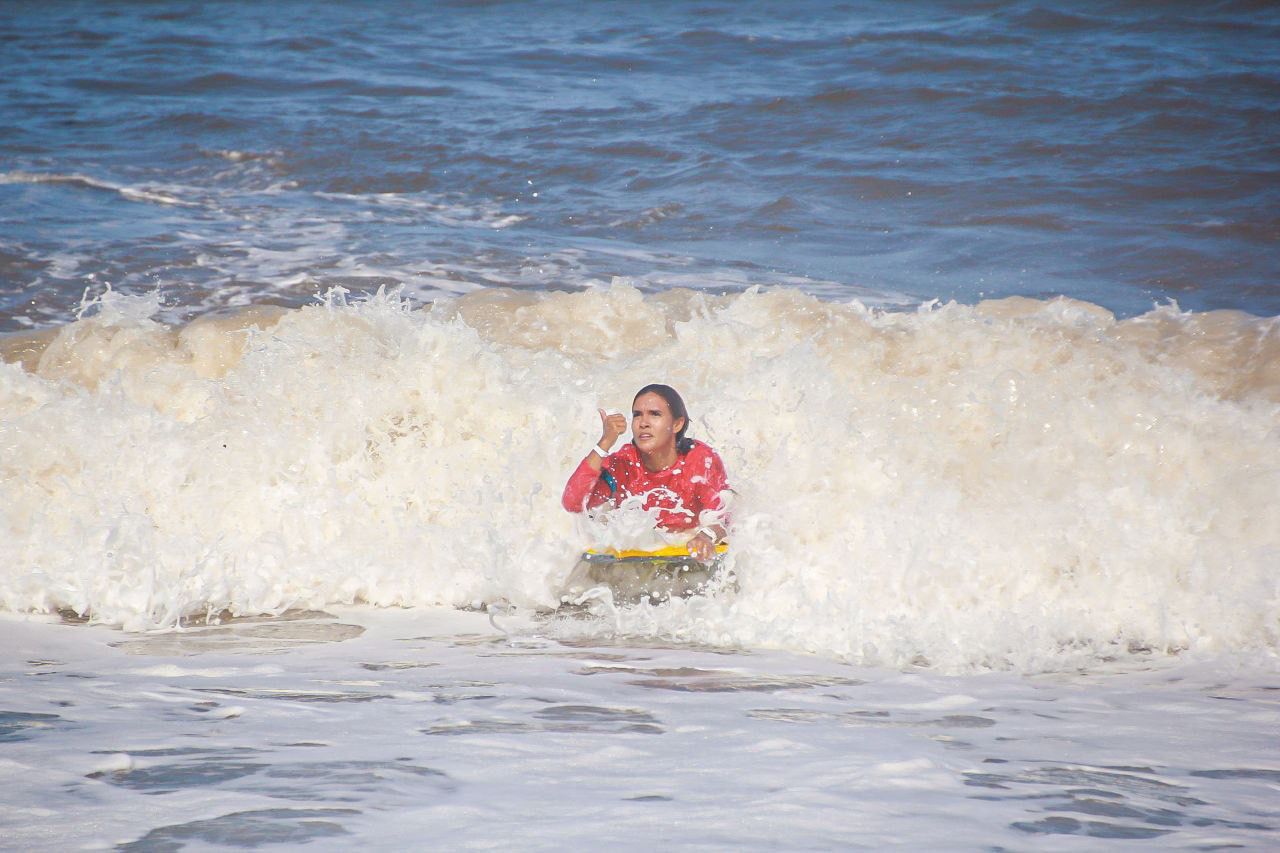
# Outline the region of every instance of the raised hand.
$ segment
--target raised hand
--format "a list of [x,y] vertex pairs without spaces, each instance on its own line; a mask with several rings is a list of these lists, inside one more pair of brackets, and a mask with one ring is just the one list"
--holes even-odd
[[603,409],[598,409],[602,424],[602,435],[599,445],[605,449],[612,448],[619,437],[627,431],[627,420],[625,415],[618,413],[609,414]]

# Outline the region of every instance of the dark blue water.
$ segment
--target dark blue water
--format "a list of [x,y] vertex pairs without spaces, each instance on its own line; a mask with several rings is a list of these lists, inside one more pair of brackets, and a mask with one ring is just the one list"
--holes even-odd
[[1268,317],[1280,311],[1280,15],[1266,3],[951,3],[917,3],[272,3],[8,3],[0,11],[0,331],[47,325],[71,317],[85,289],[162,290],[177,315],[254,302],[300,305],[333,284],[359,291],[397,283],[418,299],[490,285],[577,289],[624,276],[646,290],[685,285],[729,292],[757,284],[799,287],[824,296],[894,302],[1067,294],[1131,315],[1170,298],[1189,309],[1237,308]]

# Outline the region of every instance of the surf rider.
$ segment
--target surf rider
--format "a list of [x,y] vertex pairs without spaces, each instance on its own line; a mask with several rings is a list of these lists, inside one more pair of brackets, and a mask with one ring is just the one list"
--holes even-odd
[[673,532],[696,531],[687,544],[689,553],[700,562],[709,562],[716,556],[715,545],[726,538],[724,492],[729,489],[723,464],[717,453],[706,443],[685,437],[690,422],[684,401],[674,389],[661,383],[643,387],[634,398],[631,417],[632,440],[611,453],[611,448],[627,428],[626,416],[599,411],[602,427],[601,439],[589,451],[567,482],[561,503],[569,512],[583,512],[609,502],[616,506],[630,496],[643,496],[645,510],[658,509],[658,527]]

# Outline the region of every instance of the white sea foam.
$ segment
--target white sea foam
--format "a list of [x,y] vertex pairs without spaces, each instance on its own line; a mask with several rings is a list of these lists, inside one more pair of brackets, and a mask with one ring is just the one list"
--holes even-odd
[[65,184],[118,193],[123,198],[134,201],[168,205],[194,207],[198,204],[177,197],[171,189],[158,187],[151,185],[133,185],[121,184],[76,173],[69,174],[57,173],[34,173],[17,170],[6,172],[0,172],[0,184],[33,184],[44,183]]
[[202,152],[209,156],[216,157],[237,164],[257,162],[262,162],[274,166],[279,165],[283,157],[283,152],[277,150],[265,151],[250,151],[231,149],[220,149]]
[[1280,645],[1280,516],[1280,364],[1277,322],[1233,313],[1185,314],[1170,306],[1124,323],[1083,302],[1018,300],[887,313],[778,290],[715,298],[683,291],[651,295],[620,285],[574,294],[485,289],[420,311],[388,294],[350,304],[337,292],[322,306],[202,319],[177,329],[150,320],[158,301],[108,293],[90,315],[61,329],[36,358],[0,368],[0,607],[16,611],[68,609],[135,630],[175,624],[183,615],[268,612],[338,603],[550,606],[582,543],[573,518],[558,506],[562,485],[598,427],[597,406],[625,406],[636,387],[659,379],[680,387],[693,411],[692,435],[709,440],[726,460],[736,492],[732,560],[738,592],[610,614],[609,620],[550,626],[552,632],[617,630],[719,644],[781,647],[894,665],[1063,667],[1106,656],[1187,650],[1276,650]]
[[[743,653],[637,642],[537,643],[495,636],[483,614],[428,608],[405,610],[361,607],[290,620],[248,620],[174,634],[191,642],[179,652],[162,634],[123,638],[119,632],[0,616],[0,646],[7,651],[0,687],[5,843],[11,849],[56,849],[254,846],[272,838],[321,848],[417,849],[436,837],[454,847],[649,850],[658,836],[680,849],[1093,849],[1111,839],[1157,839],[1161,849],[1276,848],[1277,708],[1274,666],[1241,667],[1242,656],[1082,675],[902,673],[772,650]],[[343,625],[360,629],[358,641],[272,649],[259,629],[299,639]],[[228,646],[234,636],[257,647]]]
[[316,197],[366,204],[370,203],[387,208],[409,210],[440,224],[452,226],[479,227],[500,230],[527,220],[527,216],[505,212],[492,202],[479,202],[456,196],[423,197],[419,195],[386,192],[357,194],[328,192],[316,192]]

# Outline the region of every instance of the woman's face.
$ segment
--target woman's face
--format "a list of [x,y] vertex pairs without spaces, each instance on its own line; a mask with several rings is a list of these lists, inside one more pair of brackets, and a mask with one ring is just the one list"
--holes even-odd
[[649,454],[662,451],[669,447],[674,449],[677,433],[684,425],[684,418],[673,418],[669,405],[660,395],[651,392],[639,396],[634,400],[631,426],[635,445],[642,453]]

